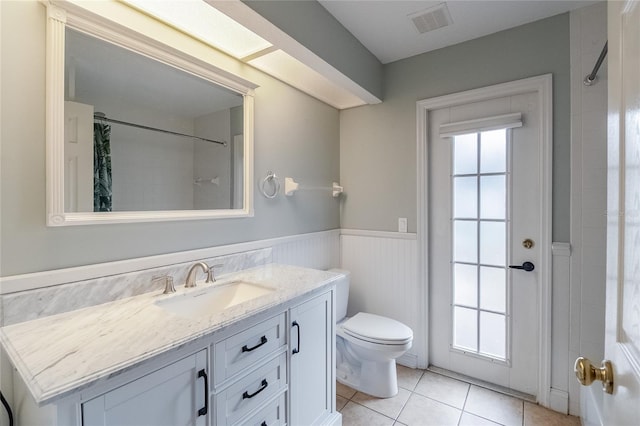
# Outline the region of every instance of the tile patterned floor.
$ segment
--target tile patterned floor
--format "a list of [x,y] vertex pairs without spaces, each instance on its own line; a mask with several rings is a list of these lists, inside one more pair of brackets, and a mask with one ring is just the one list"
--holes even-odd
[[481,426],[485,425],[524,426],[580,426],[579,417],[570,416],[551,411],[532,403],[453,379],[431,372],[398,366],[398,378],[399,392],[395,397],[386,399],[375,398],[338,383],[336,401],[338,410],[342,413],[344,426],[431,426]]

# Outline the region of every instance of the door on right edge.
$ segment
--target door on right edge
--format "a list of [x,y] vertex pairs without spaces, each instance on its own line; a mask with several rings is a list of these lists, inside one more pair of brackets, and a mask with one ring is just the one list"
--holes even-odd
[[[605,357],[611,361],[613,368],[613,394],[605,394],[603,414],[605,425],[637,425],[640,418],[640,163],[640,4],[636,1],[610,1],[608,5],[609,65],[608,159],[607,258]],[[595,365],[601,360],[591,360]]]

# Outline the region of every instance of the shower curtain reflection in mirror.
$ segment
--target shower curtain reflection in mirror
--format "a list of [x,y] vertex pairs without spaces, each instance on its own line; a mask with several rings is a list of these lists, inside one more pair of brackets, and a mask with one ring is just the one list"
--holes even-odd
[[110,140],[111,126],[97,121],[94,125],[94,212],[110,212],[112,209],[112,179],[111,156]]

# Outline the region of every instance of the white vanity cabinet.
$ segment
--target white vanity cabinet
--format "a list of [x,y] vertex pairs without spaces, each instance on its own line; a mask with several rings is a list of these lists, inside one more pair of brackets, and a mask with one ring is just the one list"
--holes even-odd
[[328,292],[313,298],[290,309],[290,382],[289,386],[290,394],[290,425],[304,425],[325,424],[331,421],[331,417],[335,415],[335,349],[334,320],[332,302],[332,292]]
[[148,426],[167,425],[219,426],[228,425],[284,426],[339,425],[342,417],[335,411],[335,343],[332,287],[324,287],[232,323],[166,352],[134,368],[71,394],[58,402],[38,408],[33,400],[20,408],[30,413],[18,418],[17,425],[95,426],[124,425]]
[[181,425],[207,426],[208,407],[207,392],[208,381],[207,372],[207,350],[201,351],[189,356],[81,404],[83,426],[164,425],[168,426]]

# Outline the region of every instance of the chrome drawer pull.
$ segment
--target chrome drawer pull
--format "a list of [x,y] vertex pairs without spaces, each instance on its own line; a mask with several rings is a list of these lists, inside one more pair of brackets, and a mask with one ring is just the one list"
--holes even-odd
[[260,347],[268,342],[267,336],[263,335],[260,340],[260,343],[250,348],[248,348],[245,344],[242,348],[242,352],[250,352]]
[[267,380],[265,379],[263,379],[261,383],[261,387],[255,392],[251,394],[249,394],[246,390],[243,394],[243,399],[248,399],[252,398],[260,393],[267,388],[268,384]]

